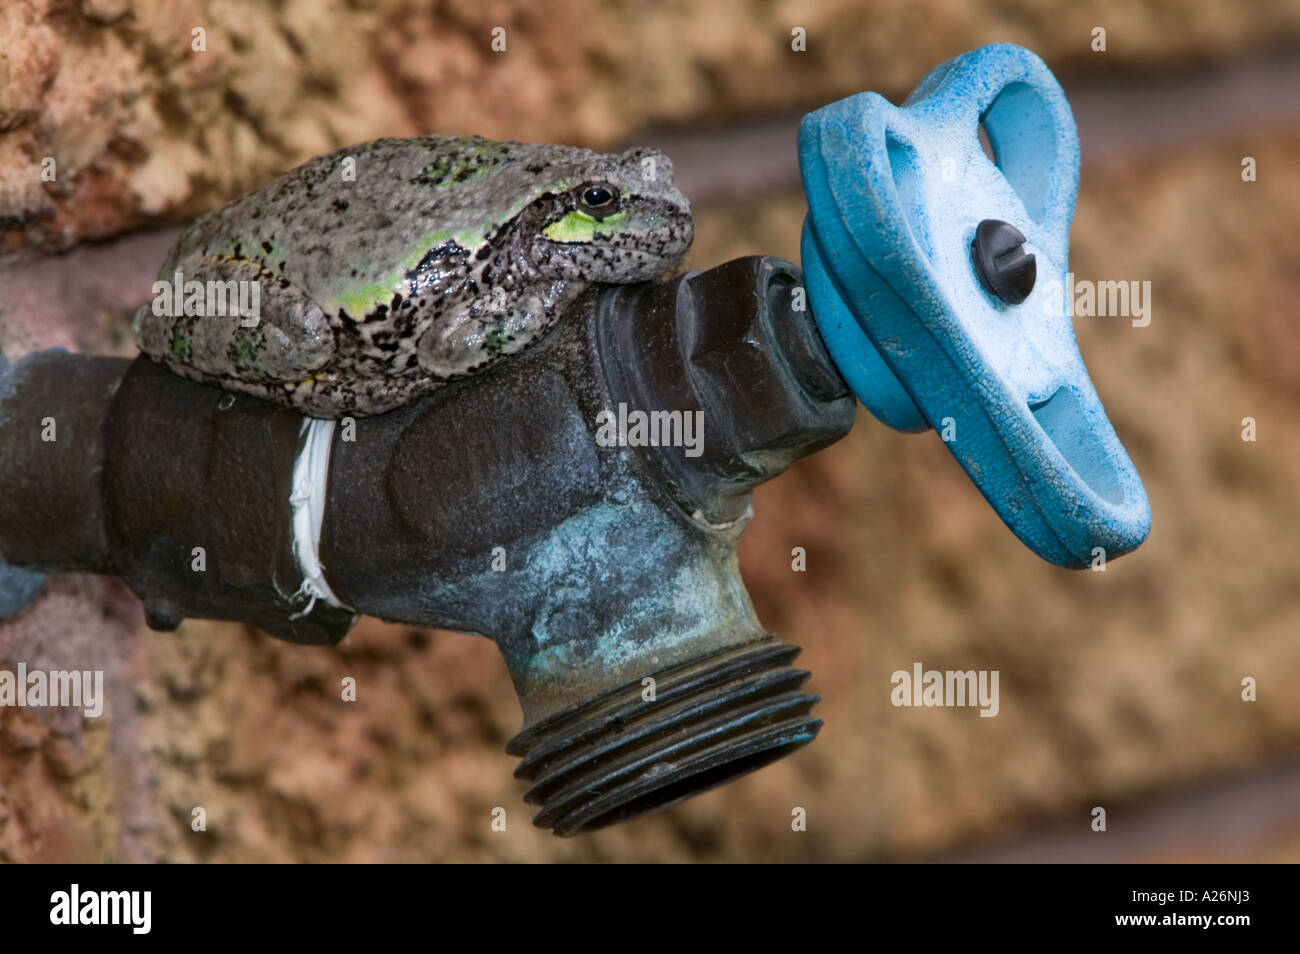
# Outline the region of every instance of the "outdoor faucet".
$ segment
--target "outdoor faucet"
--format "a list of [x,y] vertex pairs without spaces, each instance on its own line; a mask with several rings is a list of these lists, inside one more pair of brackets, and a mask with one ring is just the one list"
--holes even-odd
[[[30,594],[44,572],[117,573],[142,598],[150,627],[170,631],[188,616],[242,621],[294,642],[329,645],[344,637],[357,615],[487,635],[503,652],[524,712],[524,729],[506,748],[523,759],[517,774],[533,782],[525,798],[541,806],[535,822],[562,835],[592,829],[662,806],[761,766],[812,740],[822,723],[808,713],[818,697],[800,691],[809,674],[789,666],[798,650],[760,628],[739,573],[735,546],[750,516],[753,487],[849,432],[856,406],[800,300],[802,279],[795,265],[755,256],[657,283],[593,289],[575,304],[551,338],[504,369],[495,368],[386,415],[337,422],[307,419],[283,407],[183,379],[153,362],[46,352],[26,356],[0,378],[0,541],[11,589]],[[319,462],[314,564],[304,567],[293,498],[311,461]],[[651,426],[635,430],[636,414],[671,408]]]
[[[1052,296],[1065,277],[1079,166],[1078,136],[1063,91],[1043,62],[1023,48],[996,43],[941,64],[897,107],[872,92],[855,95],[805,116],[798,143],[808,209],[799,267],[758,256],[656,282],[589,288],[544,341],[511,361],[376,418],[325,420],[184,379],[149,361],[38,352],[0,371],[0,617],[20,611],[49,571],[116,573],[141,597],[150,626],[174,630],[187,616],[243,621],[296,643],[335,644],[359,615],[486,635],[499,645],[523,706],[524,728],[509,744],[541,826],[563,835],[601,827],[684,799],[770,762],[813,740],[820,726],[792,647],[761,628],[739,575],[736,548],[758,485],[849,432],[859,399],[883,423],[909,433],[933,428],[1003,520],[1031,550],[1052,563],[1080,569],[1137,548],[1150,532],[1151,512],[1141,481],[1106,416],[1078,352],[1068,314]],[[985,127],[996,156],[986,158],[977,136]]]

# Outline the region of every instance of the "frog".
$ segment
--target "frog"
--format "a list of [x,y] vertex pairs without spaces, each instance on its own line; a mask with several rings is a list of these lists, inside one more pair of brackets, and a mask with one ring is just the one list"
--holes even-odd
[[694,240],[690,203],[674,184],[669,157],[645,146],[609,154],[578,147],[487,139],[479,136],[376,139],[319,156],[194,221],[179,236],[159,271],[155,293],[172,281],[217,288],[233,302],[241,281],[253,288],[229,314],[202,314],[204,307],[159,307],[163,293],[137,311],[131,323],[136,343],[146,356],[189,379],[273,401],[312,418],[380,415],[512,359],[545,338],[577,298],[592,285],[626,285],[652,280],[677,268]]

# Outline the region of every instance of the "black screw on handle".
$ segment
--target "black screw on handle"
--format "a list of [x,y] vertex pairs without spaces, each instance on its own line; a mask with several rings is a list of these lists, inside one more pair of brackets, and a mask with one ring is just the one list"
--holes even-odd
[[972,246],[972,254],[976,272],[982,284],[988,291],[1009,304],[1021,304],[1032,291],[1036,280],[1036,260],[1034,254],[1024,251],[1025,236],[1011,224],[1000,220],[986,219],[979,223]]

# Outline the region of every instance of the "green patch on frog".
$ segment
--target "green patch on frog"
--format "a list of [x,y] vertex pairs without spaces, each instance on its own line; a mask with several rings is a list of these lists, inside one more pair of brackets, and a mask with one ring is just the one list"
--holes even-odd
[[241,326],[231,337],[228,353],[236,368],[242,371],[260,371],[262,366],[262,351],[264,344],[261,328],[246,328]]
[[561,218],[547,226],[544,232],[545,237],[556,242],[591,242],[597,234],[603,231],[608,232],[608,226],[616,225],[625,218],[625,213],[620,212],[598,219],[579,210],[569,212]]
[[191,349],[187,326],[182,322],[178,321],[173,327],[168,347],[170,354],[182,361],[188,360],[191,355]]
[[355,318],[361,318],[369,314],[380,304],[386,303],[392,299],[394,293],[392,282],[381,282],[361,286],[356,290],[342,294],[326,305],[327,312],[334,313],[341,309]]
[[496,354],[508,343],[514,340],[514,336],[502,330],[497,330],[490,333],[484,342],[483,349],[490,354]]
[[471,137],[468,143],[481,143],[467,152],[447,154],[425,167],[415,181],[419,184],[432,185],[438,188],[450,188],[483,177],[507,161],[509,154],[498,144]]

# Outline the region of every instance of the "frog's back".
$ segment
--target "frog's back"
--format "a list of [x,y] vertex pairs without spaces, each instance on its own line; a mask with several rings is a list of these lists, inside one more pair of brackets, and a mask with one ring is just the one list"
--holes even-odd
[[348,147],[314,159],[224,207],[200,218],[180,239],[163,273],[201,256],[248,258],[293,283],[326,305],[356,289],[390,283],[399,267],[413,268],[430,248],[453,242],[467,250],[477,246],[487,234],[552,185],[577,177],[591,152],[571,147],[541,146],[471,137],[427,137],[411,139],[382,139]]

